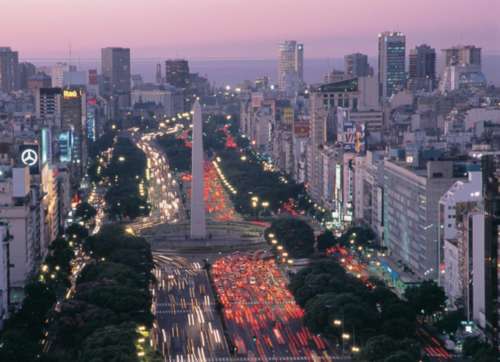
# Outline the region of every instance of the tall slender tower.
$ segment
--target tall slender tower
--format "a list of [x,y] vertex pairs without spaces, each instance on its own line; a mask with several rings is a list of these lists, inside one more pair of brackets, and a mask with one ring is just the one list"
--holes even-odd
[[378,35],[379,54],[379,65],[378,63],[379,70],[378,74],[379,80],[379,95],[382,99],[386,99],[404,88],[406,84],[406,71],[405,64],[406,38],[404,34],[399,32],[384,32]]
[[204,199],[204,168],[203,145],[203,133],[202,114],[201,107],[198,100],[193,104],[193,110],[192,153],[192,171],[191,194],[191,239],[206,239],[206,234],[205,206]]

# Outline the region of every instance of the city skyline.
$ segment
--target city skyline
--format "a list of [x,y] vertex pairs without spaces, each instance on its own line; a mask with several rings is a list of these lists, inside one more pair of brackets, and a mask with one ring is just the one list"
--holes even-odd
[[[410,4],[394,0],[382,0],[376,4],[363,0],[356,0],[340,6],[334,2],[322,0],[296,1],[293,6],[282,0],[267,3],[263,1],[192,0],[180,2],[174,1],[147,0],[145,4],[124,4],[115,0],[108,1],[104,4],[93,0],[81,4],[52,0],[53,6],[41,5],[30,0],[2,5],[3,18],[0,27],[5,45],[20,51],[20,59],[68,59],[70,51],[74,59],[98,59],[100,49],[107,46],[131,47],[133,58],[181,57],[193,59],[270,59],[276,57],[276,45],[284,39],[295,39],[305,43],[305,53],[308,58],[341,57],[346,54],[358,51],[372,56],[377,52],[377,34],[384,31],[402,31],[407,37],[408,49],[425,42],[438,49],[457,44],[475,44],[483,48],[486,54],[500,54],[500,47],[496,40],[500,34],[500,27],[493,16],[500,11],[500,3],[489,0],[479,0],[474,3],[474,11],[470,12],[470,3],[463,0],[434,2],[426,0]],[[120,17],[110,23],[108,14],[118,10]],[[73,26],[87,19],[89,26]],[[429,22],[428,15],[431,7],[433,11]],[[336,16],[337,10],[343,16]],[[275,19],[282,19],[278,25]],[[23,26],[19,29],[20,20]]]

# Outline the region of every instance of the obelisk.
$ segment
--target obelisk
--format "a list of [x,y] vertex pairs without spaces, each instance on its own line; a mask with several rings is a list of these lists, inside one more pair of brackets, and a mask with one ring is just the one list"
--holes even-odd
[[204,196],[204,163],[203,140],[202,110],[198,100],[196,100],[192,108],[193,112],[192,145],[192,170],[191,193],[191,226],[190,224],[191,239],[206,239],[206,233],[205,207]]

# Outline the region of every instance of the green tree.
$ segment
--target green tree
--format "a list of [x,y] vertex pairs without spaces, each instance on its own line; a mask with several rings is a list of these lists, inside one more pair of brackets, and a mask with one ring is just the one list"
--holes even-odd
[[446,296],[444,290],[433,281],[424,281],[419,286],[407,288],[405,291],[405,297],[414,309],[416,313],[421,313],[427,316],[433,315],[434,313],[443,311],[446,300]]
[[88,229],[81,225],[76,223],[73,223],[67,227],[66,230],[66,235],[67,233],[69,239],[71,240],[75,240],[76,242],[80,242],[84,239],[88,237],[89,234]]
[[138,337],[133,324],[126,323],[115,326],[108,326],[98,329],[86,338],[83,343],[81,355],[79,359],[80,362],[138,362],[136,349],[134,343]]
[[383,361],[385,358],[398,350],[398,344],[391,338],[385,335],[379,335],[369,339],[365,345],[361,350],[360,359],[364,361],[373,362]]
[[405,351],[398,351],[391,353],[389,356],[382,361],[386,362],[417,362],[418,360],[413,356],[409,353]]
[[266,232],[266,236],[270,233],[274,233],[278,242],[283,244],[285,248],[292,257],[297,258],[309,257],[314,251],[314,234],[312,229],[308,223],[299,219],[286,218],[284,219],[278,219],[273,221],[270,227]]
[[318,250],[323,252],[327,249],[335,245],[336,244],[336,240],[331,230],[326,230],[324,233],[320,234],[317,238],[317,246]]
[[85,221],[88,221],[92,219],[96,216],[97,212],[95,208],[87,202],[83,201],[78,204],[75,211],[75,217],[81,219]]

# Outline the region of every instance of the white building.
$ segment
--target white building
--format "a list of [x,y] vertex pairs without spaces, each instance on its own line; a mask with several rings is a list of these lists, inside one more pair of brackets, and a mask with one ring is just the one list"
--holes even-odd
[[33,199],[30,188],[30,176],[28,167],[14,168],[4,170],[0,179],[0,214],[5,221],[9,223],[9,229],[12,239],[10,242],[10,262],[13,266],[10,271],[10,283],[12,287],[22,288],[27,277],[33,270],[39,257],[38,253],[40,240],[39,229],[40,221],[37,216],[39,211],[39,201]]
[[285,41],[279,45],[278,79],[278,85],[279,89],[285,91],[296,86],[302,86],[303,82],[303,60],[304,48],[303,44],[298,43],[294,39],[289,41]]
[[131,95],[132,105],[140,103],[153,103],[163,108],[165,113],[169,117],[176,115],[175,99],[175,95],[173,91],[167,90],[158,90],[160,89],[149,90],[133,89]]
[[63,88],[64,86],[65,72],[75,72],[76,70],[76,66],[67,64],[68,63],[59,63],[61,62],[54,64],[51,69],[52,87]]
[[441,284],[444,288],[448,298],[448,302],[451,307],[456,307],[459,301],[463,302],[464,296],[464,291],[468,286],[469,264],[467,256],[469,252],[468,234],[463,231],[468,227],[463,223],[466,222],[466,215],[476,204],[482,200],[482,171],[472,171],[468,173],[468,180],[460,181],[455,182],[444,194],[440,199],[439,205],[440,219],[439,237],[442,254],[440,258],[442,265],[439,280]]

